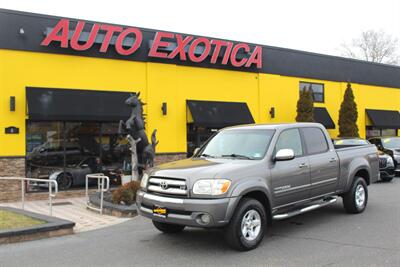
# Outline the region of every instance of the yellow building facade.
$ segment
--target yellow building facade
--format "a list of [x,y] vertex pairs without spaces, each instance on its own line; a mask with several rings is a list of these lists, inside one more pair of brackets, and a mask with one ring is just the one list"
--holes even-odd
[[[340,105],[342,101],[347,82],[337,82],[297,77],[290,77],[272,74],[253,73],[182,66],[168,64],[135,62],[109,59],[104,59],[8,50],[0,50],[0,84],[1,88],[0,101],[0,127],[3,129],[12,124],[20,129],[19,135],[10,135],[0,132],[0,156],[26,156],[25,129],[27,116],[25,86],[39,87],[101,90],[112,91],[141,92],[148,123],[146,128],[149,135],[156,128],[160,142],[157,148],[157,153],[185,153],[187,148],[186,141],[187,114],[186,99],[217,101],[246,102],[256,123],[278,123],[295,121],[296,113],[296,104],[299,97],[299,81],[324,83],[325,103],[315,103],[315,107],[325,107],[337,125]],[[366,138],[366,126],[370,124],[364,109],[398,110],[400,106],[400,88],[389,88],[352,83],[352,87],[358,107],[358,123],[360,136]],[[10,112],[8,102],[10,96],[16,96],[16,110]],[[160,108],[163,102],[168,103],[168,114],[164,116]],[[268,110],[275,106],[275,118],[271,118]],[[329,131],[332,137],[337,137],[338,127]]]

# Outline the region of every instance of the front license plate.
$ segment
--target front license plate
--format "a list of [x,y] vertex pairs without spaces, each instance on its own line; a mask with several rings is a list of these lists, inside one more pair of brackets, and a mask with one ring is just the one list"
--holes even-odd
[[164,218],[166,218],[168,213],[167,209],[163,207],[155,206],[153,208],[153,215]]

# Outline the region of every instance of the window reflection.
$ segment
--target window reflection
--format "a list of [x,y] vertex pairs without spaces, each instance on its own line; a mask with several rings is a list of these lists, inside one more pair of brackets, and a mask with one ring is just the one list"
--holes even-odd
[[306,89],[307,90],[311,90],[313,94],[313,98],[314,102],[318,102],[323,103],[324,101],[324,84],[316,83],[300,82],[299,85],[299,90],[302,91]]
[[[110,177],[111,181],[117,184],[120,184],[120,174],[124,171],[124,167],[129,166],[130,158],[129,148],[126,139],[118,137],[118,123],[81,122],[27,122],[27,142],[26,146],[27,154],[27,177],[58,180],[59,189],[64,190],[74,188],[81,188],[85,186],[85,175],[92,173],[103,173]],[[47,184],[39,184],[29,187],[28,190],[36,191],[44,188]]]

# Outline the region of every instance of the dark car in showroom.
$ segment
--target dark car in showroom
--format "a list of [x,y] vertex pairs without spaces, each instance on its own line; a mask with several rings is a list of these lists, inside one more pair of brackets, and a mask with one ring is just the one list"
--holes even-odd
[[392,137],[377,137],[371,138],[370,137],[369,142],[376,145],[378,149],[391,156],[394,162],[395,169],[395,173],[400,176],[400,137],[394,136]]
[[[110,165],[105,165],[101,163],[100,158],[91,156],[87,157],[76,164],[67,165],[66,168],[61,167],[57,167],[47,168],[40,167],[36,168],[41,170],[41,175],[36,177],[37,178],[54,180],[57,181],[59,190],[65,190],[69,189],[74,186],[75,187],[84,186],[86,182],[86,174],[101,173],[109,177],[111,183],[120,183],[121,168],[120,164]],[[48,187],[47,183],[38,182],[34,184],[39,187]],[[89,181],[91,186],[96,183],[95,179],[91,181]]]
[[[395,167],[394,162],[391,156],[382,151],[378,149],[379,163],[380,175],[380,179],[383,181],[388,182],[392,180],[394,178],[395,174]],[[343,148],[347,147],[367,145],[371,143],[370,142],[364,139],[360,138],[336,138],[332,140],[335,148]]]
[[90,155],[89,151],[80,148],[78,144],[73,142],[64,142],[65,147],[53,145],[56,143],[61,143],[61,141],[54,141],[52,142],[45,142],[39,146],[35,147],[31,151],[27,153],[27,159],[28,165],[37,166],[59,166],[63,164],[64,160],[64,155],[66,155],[67,162],[68,164],[77,163],[83,159],[86,155]]

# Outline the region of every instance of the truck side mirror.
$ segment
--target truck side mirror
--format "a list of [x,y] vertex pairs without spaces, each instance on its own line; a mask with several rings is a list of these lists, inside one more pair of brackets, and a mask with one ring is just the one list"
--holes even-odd
[[291,160],[295,158],[294,151],[291,149],[280,149],[276,154],[274,158],[275,161],[282,161]]
[[196,156],[200,149],[201,148],[197,147],[194,149],[193,156]]

